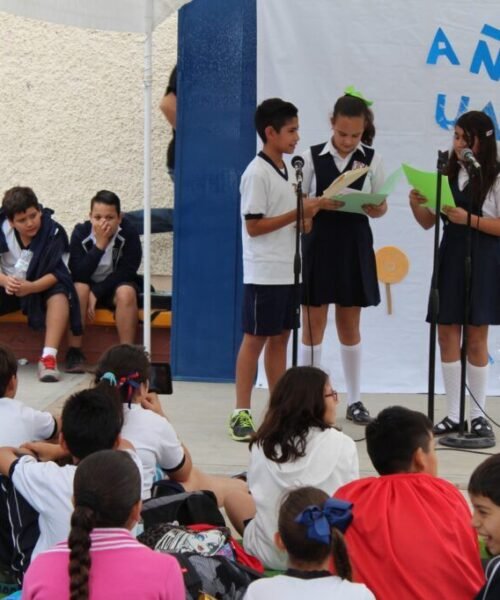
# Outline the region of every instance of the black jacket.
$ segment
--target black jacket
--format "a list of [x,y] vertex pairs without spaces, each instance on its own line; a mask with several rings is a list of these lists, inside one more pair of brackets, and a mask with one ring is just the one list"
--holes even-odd
[[113,292],[119,284],[131,282],[139,283],[140,279],[137,275],[137,271],[140,265],[142,257],[142,248],[139,235],[134,227],[124,215],[121,224],[121,228],[116,237],[112,253],[113,272],[101,282],[93,282],[91,278],[105,252],[96,247],[91,237],[92,222],[88,221],[76,225],[71,236],[69,267],[74,281],[89,284],[92,291],[97,299]]
[[[67,235],[63,227],[52,219],[53,210],[46,208],[42,208],[42,221],[40,230],[31,242],[29,248],[33,253],[26,276],[27,281],[35,281],[47,274],[53,274],[58,280],[56,285],[68,298],[70,309],[70,326],[74,335],[81,335],[82,329],[80,310],[78,299],[71,276],[62,258],[64,253],[68,251],[68,240]],[[29,326],[36,330],[43,330],[45,326],[45,312],[44,293],[33,294],[20,298],[21,311],[27,316]],[[9,250],[5,236],[1,228],[7,216],[0,210],[0,253],[8,252]]]

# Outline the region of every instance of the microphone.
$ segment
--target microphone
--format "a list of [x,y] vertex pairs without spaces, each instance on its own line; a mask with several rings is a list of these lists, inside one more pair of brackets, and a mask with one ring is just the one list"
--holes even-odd
[[292,158],[291,163],[292,167],[295,169],[297,182],[302,182],[303,180],[303,174],[302,170],[304,166],[305,163],[303,158],[302,157],[297,155]]
[[459,151],[458,156],[461,161],[473,167],[474,169],[479,170],[481,169],[481,166],[476,159],[471,149],[467,147]]

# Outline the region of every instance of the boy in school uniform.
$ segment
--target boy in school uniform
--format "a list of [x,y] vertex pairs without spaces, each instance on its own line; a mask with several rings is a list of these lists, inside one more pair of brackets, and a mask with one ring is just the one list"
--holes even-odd
[[26,442],[48,440],[56,437],[59,429],[58,420],[48,412],[36,410],[15,399],[18,384],[17,371],[18,365],[15,357],[11,350],[4,346],[0,345],[0,446],[18,446]]
[[[296,195],[283,156],[294,152],[298,139],[298,110],[294,105],[277,98],[264,100],[257,108],[255,116],[256,129],[263,143],[263,149],[251,162],[243,174],[240,186],[241,202],[244,289],[243,312],[243,338],[236,362],[236,407],[230,417],[229,428],[230,437],[237,441],[249,441],[255,429],[250,410],[252,389],[260,354],[265,346],[265,367],[270,391],[286,368],[286,350],[290,332],[298,318],[294,292],[294,269],[296,205]],[[307,228],[319,208],[320,199],[304,199],[304,213]]]
[[451,483],[437,477],[437,461],[431,422],[424,414],[401,407],[395,406],[384,409],[366,428],[366,443],[369,456],[380,477],[365,477],[347,484],[336,491],[333,497],[353,503],[353,521],[345,535],[353,568],[354,579],[367,585],[377,597],[386,600],[445,598],[468,600],[473,598],[484,582],[477,538],[471,526],[471,512],[461,492]]
[[[142,280],[137,274],[142,259],[142,249],[139,235],[126,215],[122,216],[120,198],[111,191],[101,190],[91,200],[89,220],[76,226],[71,236],[69,266],[79,298],[82,322],[86,320],[93,321],[96,307],[105,307],[114,311],[117,330],[120,343],[134,344],[138,318],[138,295]],[[83,336],[70,335],[65,368],[66,372],[79,373],[84,372],[85,357],[82,351]]]
[[62,258],[68,251],[68,239],[65,231],[52,217],[53,211],[42,207],[32,189],[27,187],[14,187],[5,192],[0,213],[0,314],[7,314],[21,309],[28,318],[28,325],[35,330],[45,329],[45,341],[38,367],[39,379],[44,382],[54,382],[60,379],[56,358],[58,349],[69,320],[71,329],[75,335],[81,334],[81,323],[78,301],[70,274]]
[[[0,512],[5,512],[0,521],[2,529],[10,524],[11,552],[11,566],[21,579],[31,559],[41,552],[68,537],[72,510],[73,480],[78,462],[92,453],[105,449],[119,449],[128,450],[140,469],[142,478],[142,466],[131,444],[120,437],[123,419],[121,408],[113,397],[101,391],[92,389],[82,391],[72,396],[66,401],[62,413],[59,444],[40,442],[25,444],[22,448],[6,447],[0,448],[0,504]],[[71,463],[61,467],[56,461],[69,459]],[[7,555],[7,550],[2,547],[0,556]]]

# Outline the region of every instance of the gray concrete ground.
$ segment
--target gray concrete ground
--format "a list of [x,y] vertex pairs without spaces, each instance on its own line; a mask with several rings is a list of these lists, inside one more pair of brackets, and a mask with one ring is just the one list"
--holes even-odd
[[[178,435],[191,451],[195,464],[207,472],[222,474],[231,474],[246,470],[248,458],[248,444],[233,442],[227,434],[228,417],[234,403],[234,384],[174,382],[174,395],[162,397],[163,406]],[[41,383],[37,381],[35,365],[20,366],[18,398],[39,409],[49,410],[55,414],[60,412],[64,400],[72,393],[91,384],[91,375],[64,375],[60,383]],[[464,489],[472,470],[484,459],[484,455],[446,450],[438,444],[439,471],[441,476]],[[426,395],[367,394],[362,396],[365,404],[373,414],[388,406],[398,404],[426,412],[428,407]],[[340,401],[338,425],[342,426],[345,433],[358,440],[364,436],[364,429],[345,420],[345,402]],[[267,401],[267,390],[255,390],[253,399],[255,418],[259,422]],[[358,441],[361,475],[373,475],[374,471],[367,455],[364,441]],[[500,405],[498,397],[490,397],[487,410],[496,421],[500,423]],[[436,401],[436,421],[444,416],[444,397],[437,396]],[[500,452],[499,444],[485,452]],[[500,441],[500,430],[496,429],[497,437]]]

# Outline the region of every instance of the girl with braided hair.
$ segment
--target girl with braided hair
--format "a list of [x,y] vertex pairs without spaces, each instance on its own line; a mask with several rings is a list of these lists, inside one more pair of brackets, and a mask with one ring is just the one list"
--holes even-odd
[[130,532],[139,519],[141,507],[141,479],[139,471],[133,460],[127,453],[113,450],[103,450],[90,455],[79,463],[74,480],[74,510],[71,520],[71,529],[67,542],[62,542],[37,557],[26,573],[23,588],[23,600],[50,600],[68,598],[72,600],[84,600],[136,598],[152,600],[176,600],[185,596],[184,585],[181,570],[176,560],[168,555],[155,552],[136,541]]
[[[352,583],[352,571],[346,545],[343,536],[352,519],[351,504],[330,497],[322,490],[312,487],[302,487],[288,492],[281,504],[278,520],[278,531],[275,535],[275,542],[278,548],[288,554],[288,569],[284,574],[276,577],[259,580],[250,585],[245,596],[246,600],[272,600],[285,597],[291,600],[300,600],[307,597],[349,600],[374,600],[375,596],[365,585]],[[330,572],[332,558],[335,575]]]
[[122,436],[132,443],[143,465],[144,475],[142,500],[150,498],[152,485],[159,472],[163,471],[168,478],[181,484],[186,491],[211,490],[216,495],[219,506],[224,506],[226,495],[230,492],[247,491],[246,483],[238,479],[205,474],[193,465],[189,451],[179,440],[176,432],[164,413],[157,394],[148,390],[151,368],[149,358],[143,347],[127,344],[122,344],[111,347],[103,354],[96,369],[95,382],[98,388],[117,395],[123,404],[124,418]]

